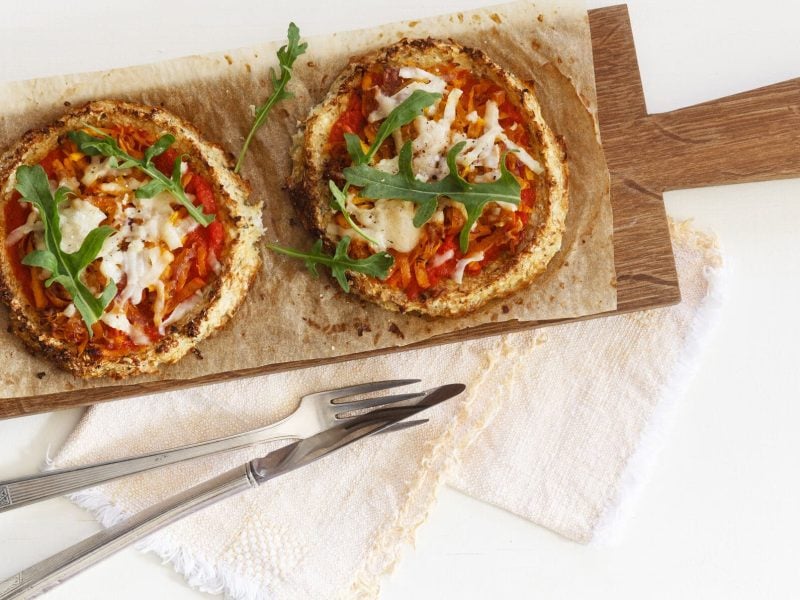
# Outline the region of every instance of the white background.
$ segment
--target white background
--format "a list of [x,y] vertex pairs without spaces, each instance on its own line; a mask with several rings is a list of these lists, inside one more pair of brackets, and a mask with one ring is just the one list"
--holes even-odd
[[[447,489],[394,576],[385,582],[383,598],[423,598],[782,598],[800,598],[800,351],[800,180],[668,193],[668,213],[718,233],[732,271],[720,325],[701,360],[670,437],[620,546],[610,549],[581,547],[523,520]],[[0,36],[0,81],[124,66],[283,38],[288,20],[295,20],[306,36],[482,6],[487,0],[394,1],[252,0],[244,2],[139,0],[125,3],[82,0],[62,1],[4,2]],[[792,0],[706,2],[628,0],[649,112],[663,111],[800,76],[800,4]],[[61,498],[0,515],[0,580],[99,529],[91,516]],[[130,549],[56,589],[48,597],[65,599],[200,598],[169,568]],[[80,409],[0,422],[0,478],[35,472],[49,446],[56,449],[80,417]],[[609,3],[590,0],[590,8]]]

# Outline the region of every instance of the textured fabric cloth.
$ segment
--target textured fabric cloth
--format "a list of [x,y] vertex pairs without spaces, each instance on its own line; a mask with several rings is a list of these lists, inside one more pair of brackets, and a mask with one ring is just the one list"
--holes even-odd
[[[381,576],[392,567],[433,504],[440,485],[448,481],[470,495],[505,508],[578,541],[586,543],[614,526],[615,518],[642,475],[643,456],[649,454],[653,417],[675,398],[713,310],[709,289],[716,282],[720,260],[713,240],[684,226],[672,228],[683,301],[675,307],[274,375],[98,405],[89,410],[56,459],[58,467],[147,452],[247,430],[287,415],[302,393],[381,378],[418,377],[428,386],[460,380],[468,385],[465,395],[430,411],[431,423],[400,433],[375,437],[238,497],[229,499],[152,536],[141,545],[167,558],[194,586],[238,598],[375,598]],[[109,525],[189,485],[264,453],[274,445],[259,447],[163,468],[83,492],[73,498]]]

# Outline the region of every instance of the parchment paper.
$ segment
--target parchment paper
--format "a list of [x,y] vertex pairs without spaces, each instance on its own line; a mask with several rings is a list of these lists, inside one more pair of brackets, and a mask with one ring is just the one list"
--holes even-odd
[[[570,174],[570,210],[561,252],[554,258],[547,272],[528,289],[487,306],[474,315],[456,319],[434,319],[391,313],[341,292],[328,276],[313,280],[301,264],[262,250],[264,266],[241,308],[226,328],[198,346],[200,352],[162,369],[161,374],[128,379],[129,383],[163,379],[182,379],[285,362],[332,357],[406,344],[483,323],[513,319],[528,321],[566,318],[609,311],[616,307],[609,177],[599,142],[588,14],[573,0],[567,3],[522,2],[366,30],[309,38],[309,52],[298,60],[290,86],[297,98],[278,105],[251,147],[243,174],[251,181],[254,198],[264,199],[265,239],[308,249],[313,241],[298,223],[283,187],[290,169],[289,146],[298,123],[323,96],[349,58],[406,37],[440,37],[483,49],[495,61],[534,85],[551,128],[567,142]],[[161,105],[196,125],[209,138],[234,153],[239,150],[252,122],[252,105],[262,102],[270,92],[267,73],[276,63],[275,52],[284,41],[223,53],[192,57],[114,71],[57,77],[0,86],[0,147],[6,149],[28,129],[48,124],[71,106],[95,99],[116,98]],[[30,354],[7,329],[7,311],[0,311],[0,398],[20,397],[115,384],[112,380],[83,381]]]

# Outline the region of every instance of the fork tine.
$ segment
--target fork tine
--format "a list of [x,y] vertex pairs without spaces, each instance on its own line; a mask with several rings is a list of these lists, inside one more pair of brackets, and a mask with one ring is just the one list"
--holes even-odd
[[336,403],[332,404],[337,408],[341,407],[342,411],[336,414],[336,418],[343,418],[339,415],[364,409],[370,408],[412,400],[420,400],[426,396],[428,392],[417,392],[419,393],[399,394],[359,400],[348,402]]
[[392,416],[405,415],[400,417],[400,419],[405,419],[417,413],[437,405],[451,398],[460,394],[465,390],[466,385],[460,384],[448,384],[427,390],[422,393],[423,399],[413,404],[400,406],[387,406],[368,412],[353,419],[355,421],[366,421],[379,420],[388,416]]
[[324,402],[344,397],[360,394],[364,394],[387,389],[409,385],[422,381],[418,379],[399,379],[397,380],[387,380],[356,385],[313,393],[303,396],[303,400],[312,400]]

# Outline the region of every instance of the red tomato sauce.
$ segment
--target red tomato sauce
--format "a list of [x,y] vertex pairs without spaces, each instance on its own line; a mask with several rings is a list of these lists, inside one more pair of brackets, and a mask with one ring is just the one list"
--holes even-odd
[[[467,264],[465,277],[478,274],[491,263],[515,251],[521,239],[522,232],[535,209],[538,178],[510,152],[506,161],[509,171],[515,175],[522,188],[519,208],[515,211],[503,210],[498,215],[487,206],[470,235],[466,253],[460,251],[458,236],[464,221],[452,206],[445,209],[444,226],[428,223],[422,227],[420,243],[409,253],[390,252],[396,259],[387,281],[390,286],[404,290],[410,298],[434,296],[441,291],[443,282],[453,275],[459,259],[482,252],[483,260]],[[465,116],[474,111],[482,115],[488,101],[497,103],[500,116],[499,121],[509,139],[533,155],[536,143],[518,107],[507,98],[504,90],[491,80],[478,78],[470,71],[452,63],[443,63],[430,70],[446,81],[449,89],[462,89],[453,128],[473,139],[482,133],[482,127],[469,121]],[[345,133],[357,134],[365,145],[370,145],[374,141],[380,122],[368,123],[368,116],[377,106],[374,90],[379,89],[386,95],[394,94],[408,82],[399,77],[397,69],[374,65],[362,76],[361,85],[350,93],[347,106],[331,129],[327,149],[331,157],[331,171],[339,171],[350,164],[344,138]],[[352,235],[350,254],[357,259],[374,253],[365,240]],[[391,137],[384,142],[376,155],[376,161],[396,156],[399,151]],[[412,123],[400,129],[404,140],[412,139],[417,135]],[[349,227],[340,213],[334,218],[341,228]],[[454,255],[443,263],[441,258],[451,249]],[[439,111],[443,110],[444,102],[440,102]]]
[[[93,337],[89,338],[86,326],[78,312],[68,318],[63,312],[72,299],[58,282],[45,288],[41,268],[23,265],[22,260],[33,248],[33,233],[29,233],[16,243],[5,248],[15,276],[29,303],[46,316],[43,320],[50,329],[49,334],[73,345],[77,354],[85,352],[100,356],[124,355],[142,347],[125,333],[99,321],[92,326]],[[164,318],[178,305],[206,287],[216,279],[220,260],[225,252],[226,236],[214,190],[209,181],[194,169],[189,157],[188,168],[182,177],[185,192],[195,197],[194,204],[202,207],[204,213],[215,215],[215,220],[207,227],[199,225],[184,238],[182,247],[173,250],[174,259],[161,278],[167,291]],[[66,136],[59,140],[59,145],[40,162],[49,179],[56,184],[65,177],[73,177],[80,181],[91,159],[78,152],[77,148]],[[129,322],[152,343],[163,337],[154,321],[156,294],[147,289],[140,304],[127,303],[123,310]],[[141,157],[145,149],[155,142],[155,137],[148,132],[123,126],[103,130],[131,155]],[[110,224],[113,212],[121,207],[121,197],[105,195],[99,188],[97,183],[86,186],[81,183],[79,193],[82,199],[92,203],[108,216],[101,224]],[[4,207],[5,237],[25,223],[31,211],[31,205],[21,200],[16,191]],[[108,281],[98,268],[101,261],[97,260],[88,266],[83,276],[84,282],[98,295]],[[171,148],[153,160],[157,167],[167,175],[171,174],[178,152]],[[180,218],[188,218],[188,212],[176,201],[172,206]],[[125,288],[125,275],[117,285],[119,295]],[[133,175],[143,181],[147,176],[133,170]]]

